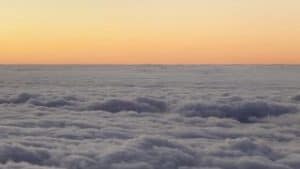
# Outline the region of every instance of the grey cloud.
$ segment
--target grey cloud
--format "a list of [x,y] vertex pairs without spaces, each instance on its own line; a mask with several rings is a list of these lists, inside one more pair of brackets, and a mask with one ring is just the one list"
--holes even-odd
[[230,102],[225,104],[223,103],[191,103],[181,106],[177,111],[185,116],[194,117],[192,116],[208,117],[231,118],[235,119],[241,122],[249,122],[254,121],[258,119],[270,116],[278,116],[284,114],[291,113],[295,113],[298,109],[293,105],[270,102],[261,101],[257,101],[250,101],[234,102]]
[[22,93],[8,97],[9,98],[1,98],[0,100],[0,104],[21,104],[26,102],[32,98],[35,98],[39,96],[35,94],[25,93],[24,92]]
[[24,147],[20,145],[1,144],[0,147],[0,161],[1,163],[5,163],[10,161],[17,162],[26,162],[32,164],[40,165],[42,164],[50,158],[50,153],[49,155],[48,151],[37,149],[32,149]]
[[8,163],[0,165],[0,169],[62,169],[64,168],[60,168],[48,166],[44,166],[34,165],[23,162],[19,163],[9,162]]
[[69,106],[74,104],[75,103],[73,102],[78,100],[73,96],[55,97],[48,96],[46,97],[42,95],[38,94],[34,94],[25,92],[22,92],[22,93],[5,98],[0,99],[0,104],[29,104],[37,106],[48,107],[58,107]]
[[223,144],[220,148],[220,149],[234,151],[240,156],[259,156],[268,157],[268,158],[273,160],[281,157],[282,156],[278,153],[273,151],[274,150],[265,143],[261,143],[255,142],[255,141],[248,138],[236,138],[238,139],[231,140],[227,140],[227,141],[224,146]]
[[103,156],[99,156],[98,158],[100,162],[100,167],[105,168],[114,168],[116,163],[125,162],[129,164],[129,166],[139,164],[138,166],[142,168],[142,166],[147,166],[154,169],[162,168],[166,169],[170,169],[177,168],[181,166],[192,166],[196,164],[197,160],[193,151],[186,147],[177,143],[172,142],[162,138],[156,137],[141,137],[136,139],[133,139],[128,142],[121,148],[119,148],[108,153]]
[[208,164],[206,165],[219,166],[223,169],[254,169],[252,168],[259,169],[292,169],[288,167],[288,166],[280,164],[275,163],[272,161],[262,157],[249,157],[233,158],[229,158],[223,157],[225,158],[209,158],[204,162]]
[[293,95],[292,100],[296,101],[300,101],[300,94],[295,96],[294,97]]
[[282,163],[287,165],[291,167],[292,168],[296,168],[294,169],[299,168],[300,168],[300,153],[298,154],[291,154],[286,157],[277,161],[280,163]]
[[25,68],[17,66],[0,66],[0,169],[158,169],[300,169],[299,158],[300,117],[298,100],[292,99],[299,91],[300,78],[294,78],[299,75],[300,68],[285,66],[146,66],[44,66],[29,66]]
[[33,99],[35,100],[30,100],[29,103],[36,106],[49,107],[59,107],[68,106],[72,105],[72,103],[62,99],[48,100],[49,101],[38,99]]
[[167,106],[165,102],[158,100],[142,97],[144,98],[138,98],[134,100],[125,100],[115,99],[109,100],[105,102],[101,103],[94,103],[90,104],[87,108],[87,110],[100,110],[107,111],[113,113],[115,113],[123,111],[127,111],[146,112],[164,112],[167,110]]

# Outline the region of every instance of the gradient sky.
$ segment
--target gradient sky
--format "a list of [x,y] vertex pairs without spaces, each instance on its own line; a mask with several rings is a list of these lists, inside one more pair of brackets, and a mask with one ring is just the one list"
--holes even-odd
[[294,0],[104,0],[0,0],[0,64],[7,64],[211,64],[235,64],[242,63],[249,64],[253,63],[266,64],[300,63],[300,0]]

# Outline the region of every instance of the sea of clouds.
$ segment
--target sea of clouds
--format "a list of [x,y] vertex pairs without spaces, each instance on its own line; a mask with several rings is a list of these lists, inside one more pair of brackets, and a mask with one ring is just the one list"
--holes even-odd
[[300,66],[286,66],[282,65],[266,66],[172,66],[152,65],[130,66],[111,66],[100,65],[96,66],[0,66],[0,169],[186,169],[300,169]]

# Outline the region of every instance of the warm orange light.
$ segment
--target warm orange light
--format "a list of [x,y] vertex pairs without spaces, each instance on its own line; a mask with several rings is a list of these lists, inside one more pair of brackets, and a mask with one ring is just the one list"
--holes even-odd
[[240,64],[300,64],[300,13],[298,9],[300,1],[296,0],[283,1],[271,0],[262,1],[258,0],[240,1],[239,2],[226,0],[198,1],[193,0],[137,1],[128,0],[103,2],[91,0],[84,1],[58,0],[49,1],[29,0],[25,3],[15,0],[0,3],[0,64]]

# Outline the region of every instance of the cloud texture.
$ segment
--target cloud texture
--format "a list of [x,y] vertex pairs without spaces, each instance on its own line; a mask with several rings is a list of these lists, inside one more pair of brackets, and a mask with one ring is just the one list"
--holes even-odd
[[299,105],[297,98],[299,91],[300,78],[294,78],[300,67],[254,66],[153,66],[109,66],[41,67],[37,66],[21,67],[0,67],[0,169],[146,169],[300,169],[300,147],[299,143],[300,133],[300,120]]

